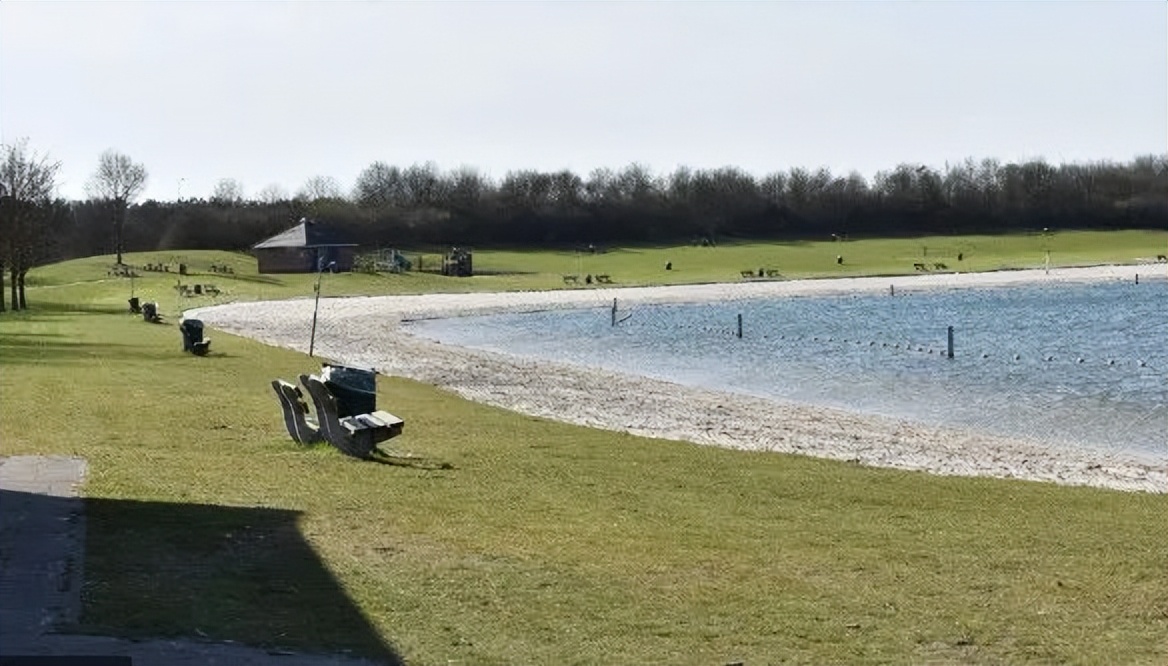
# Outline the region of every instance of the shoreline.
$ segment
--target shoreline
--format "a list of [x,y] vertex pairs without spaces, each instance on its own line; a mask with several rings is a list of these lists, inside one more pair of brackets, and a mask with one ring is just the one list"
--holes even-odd
[[[592,307],[611,308],[613,300],[634,304],[703,302],[732,299],[886,292],[893,285],[898,293],[937,289],[1119,280],[1164,280],[1162,266],[1135,265],[966,273],[780,281],[758,281],[658,287],[619,287],[572,290],[321,298],[317,329],[316,355],[343,363],[375,368],[382,374],[404,376],[451,391],[464,398],[537,417],[631,434],[740,449],[801,454],[873,466],[951,475],[1022,479],[1154,493],[1168,493],[1168,442],[1163,461],[1095,451],[1061,449],[1049,444],[842,410],[691,387],[645,377],[451,346],[413,336],[399,327],[401,321],[478,314]],[[307,352],[313,300],[298,300],[228,304],[190,310],[185,316],[201,318],[208,326],[271,344]]]

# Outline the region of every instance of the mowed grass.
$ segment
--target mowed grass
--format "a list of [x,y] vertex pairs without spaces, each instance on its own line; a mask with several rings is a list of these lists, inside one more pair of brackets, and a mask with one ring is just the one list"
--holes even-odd
[[[474,253],[475,276],[457,279],[426,272],[372,275],[356,273],[325,274],[322,279],[323,296],[590,288],[584,282],[586,275],[610,275],[614,286],[629,286],[739,281],[743,270],[775,270],[784,279],[915,274],[914,263],[944,264],[948,271],[1006,270],[1044,267],[1049,249],[1051,267],[1140,262],[1168,253],[1168,233],[1161,231],[1077,231],[989,236],[932,237],[858,240],[843,242],[727,243],[711,247],[687,246],[675,247],[599,248],[597,254],[563,250],[479,250]],[[174,272],[180,262],[187,264],[190,274],[140,272],[137,280],[107,276],[113,256],[97,256],[40,268],[29,275],[30,284],[54,290],[76,283],[96,283],[104,288],[83,288],[70,294],[92,305],[123,307],[132,293],[145,301],[157,301],[164,312],[177,314],[183,309],[232,300],[310,298],[317,276],[304,274],[257,275],[255,259],[245,254],[224,252],[167,251],[127,254],[126,262],[133,265],[168,264]],[[223,294],[180,299],[175,287],[180,280],[185,284],[214,284]],[[405,250],[406,256],[431,268],[440,265],[440,255]],[[231,266],[233,274],[212,273],[211,265]],[[565,284],[563,275],[578,275],[579,284]],[[1149,267],[1149,271],[1163,271],[1164,265]]]
[[[935,477],[783,455],[737,452],[566,426],[471,403],[434,388],[398,378],[379,378],[379,405],[406,418],[406,432],[390,444],[451,468],[360,463],[324,447],[302,450],[287,439],[268,380],[315,370],[313,358],[212,331],[212,356],[200,359],[181,353],[178,330],[124,314],[126,281],[105,278],[106,257],[38,269],[30,312],[0,317],[0,445],[3,454],[69,454],[90,460],[84,630],[139,635],[185,635],[311,650],[340,650],[421,664],[600,663],[1163,663],[1168,660],[1168,497],[1014,481]],[[312,293],[309,276],[257,276],[242,255],[190,252],[187,263],[238,261],[232,287],[236,299]],[[408,276],[326,276],[332,289],[407,291]],[[444,289],[462,289],[470,281],[421,275]]]

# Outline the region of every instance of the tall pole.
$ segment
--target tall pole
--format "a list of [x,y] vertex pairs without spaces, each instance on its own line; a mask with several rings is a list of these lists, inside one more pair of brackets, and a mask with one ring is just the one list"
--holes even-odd
[[[316,331],[319,302],[321,287],[321,278],[323,274],[323,257],[317,261],[318,269],[318,274],[315,286],[315,294],[314,307],[311,330],[309,356],[313,357],[314,351],[315,331]],[[330,262],[331,267],[335,262]]]

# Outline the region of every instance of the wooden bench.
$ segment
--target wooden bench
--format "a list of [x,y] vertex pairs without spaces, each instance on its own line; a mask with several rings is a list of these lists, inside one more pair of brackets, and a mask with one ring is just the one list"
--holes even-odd
[[755,277],[755,273],[752,269],[750,270],[742,270],[740,275],[744,278],[750,278]]
[[579,284],[579,279],[578,275],[571,274],[569,275],[562,275],[564,284]]
[[938,270],[947,270],[947,264],[938,262],[933,264],[933,267]]
[[928,270],[927,266],[923,263],[914,263],[913,265],[915,270],[918,271],[926,271]]
[[140,275],[135,271],[133,267],[126,265],[119,265],[115,264],[111,268],[107,270],[107,275],[117,277],[139,277]]
[[778,277],[780,272],[776,269],[767,269],[765,272],[767,277]]
[[595,276],[596,283],[611,284],[612,282],[610,275],[606,274],[599,274]]

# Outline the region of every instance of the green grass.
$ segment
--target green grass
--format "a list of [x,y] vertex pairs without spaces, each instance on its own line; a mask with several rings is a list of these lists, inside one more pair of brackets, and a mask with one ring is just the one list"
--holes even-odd
[[[313,650],[347,649],[388,660],[397,655],[417,664],[602,663],[1165,663],[1168,659],[1168,497],[1012,481],[936,477],[777,454],[747,453],[636,437],[554,423],[467,402],[438,389],[398,378],[379,378],[379,404],[406,418],[406,431],[391,444],[454,468],[441,470],[357,462],[323,447],[301,450],[284,433],[268,380],[312,370],[316,363],[304,355],[215,332],[212,357],[182,355],[175,326],[151,326],[123,312],[127,281],[104,278],[108,256],[37,269],[30,312],[0,316],[0,440],[3,454],[71,454],[90,459],[84,629],[134,635],[196,635]],[[326,276],[326,294],[479,288],[528,280],[560,285],[556,253],[476,253],[476,266],[502,266],[514,274],[463,280],[433,276]],[[240,299],[311,294],[311,276],[256,276],[246,256],[188,252],[188,263],[236,261],[236,279],[209,278]],[[634,267],[670,256],[685,282],[689,253],[712,275],[765,246],[611,251],[594,259],[624,261],[631,279],[651,281]],[[1120,250],[1100,250],[1110,236],[1083,236],[1083,262],[1154,255],[1153,238],[1123,233]],[[997,265],[1010,265],[1019,239],[1005,239]],[[137,287],[164,289],[171,276],[142,279]],[[846,247],[910,241],[856,241]]]
[[[741,243],[706,246],[610,248],[598,254],[543,250],[485,250],[474,252],[475,277],[453,278],[424,272],[372,275],[353,273],[323,275],[323,296],[405,293],[499,291],[567,288],[562,277],[566,274],[584,275],[609,274],[617,286],[738,281],[742,270],[774,269],[785,278],[812,278],[869,275],[914,274],[913,263],[945,263],[950,270],[976,271],[1043,267],[1049,248],[1051,267],[1134,262],[1168,252],[1168,233],[1152,231],[1076,232],[1063,233],[855,240],[846,242]],[[230,300],[303,298],[311,296],[316,276],[305,274],[257,275],[255,260],[247,255],[227,252],[168,252],[129,253],[125,260],[128,264],[167,263],[175,270],[179,262],[187,264],[191,274],[180,279],[185,283],[214,284],[225,292],[217,298],[206,296],[180,298],[175,287],[180,277],[174,273],[141,272],[137,280],[107,276],[113,256],[97,256],[40,268],[30,274],[29,284],[39,287],[34,298],[89,306],[122,308],[132,293],[143,300],[157,301],[164,313],[176,315],[183,309]],[[231,265],[234,275],[210,272],[211,264]],[[427,266],[436,266],[440,256],[421,253]],[[48,294],[64,288],[69,298],[58,299]],[[406,251],[407,256],[416,258],[420,253]],[[836,257],[843,255],[844,264],[836,264]]]

